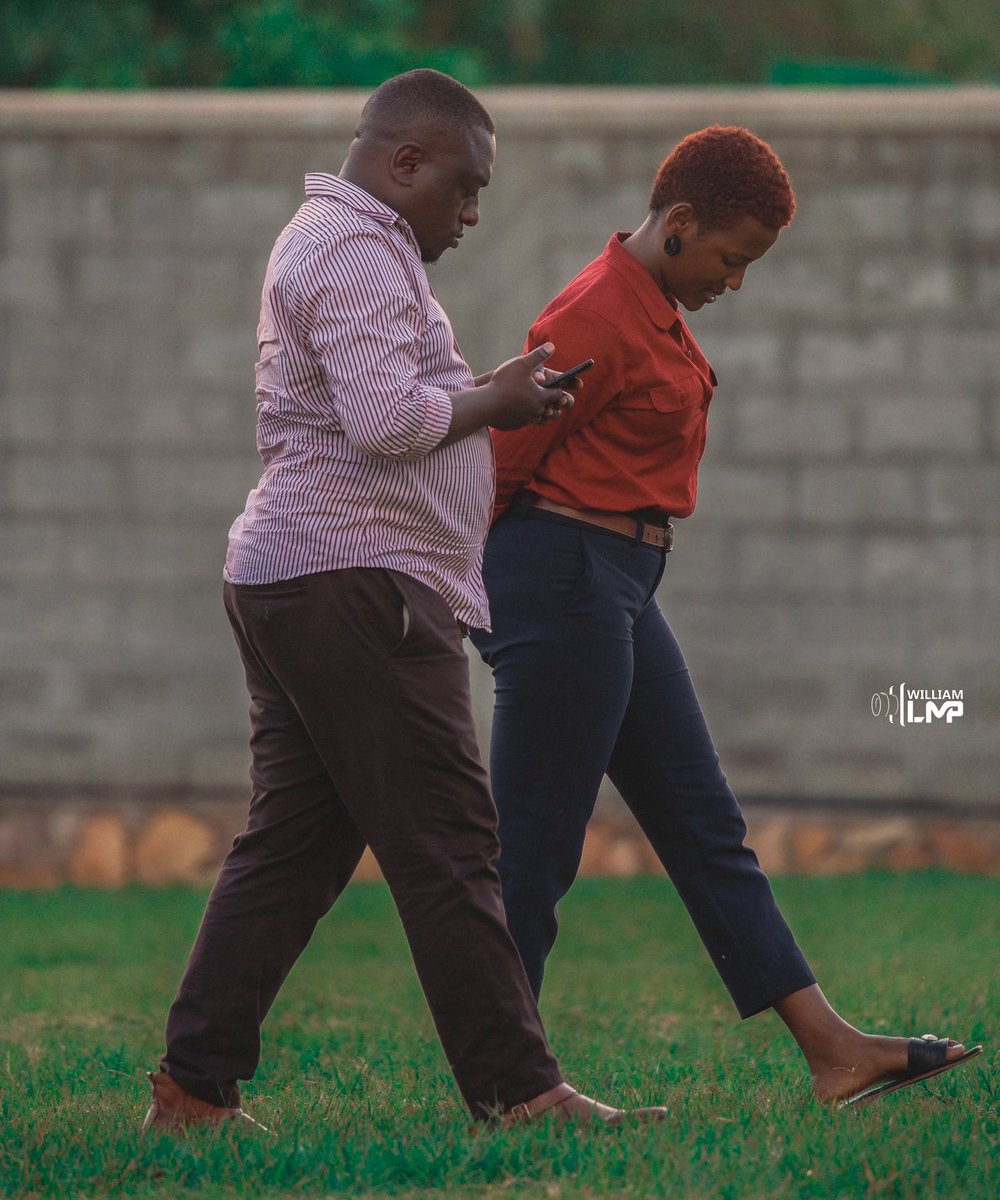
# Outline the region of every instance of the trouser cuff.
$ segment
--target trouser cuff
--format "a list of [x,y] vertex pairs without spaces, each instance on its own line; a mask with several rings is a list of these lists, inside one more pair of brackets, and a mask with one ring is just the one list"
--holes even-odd
[[215,1106],[227,1108],[239,1108],[241,1104],[240,1088],[236,1081],[226,1082],[211,1081],[192,1074],[171,1064],[165,1058],[160,1064],[160,1068],[166,1073],[186,1092],[198,1099]]

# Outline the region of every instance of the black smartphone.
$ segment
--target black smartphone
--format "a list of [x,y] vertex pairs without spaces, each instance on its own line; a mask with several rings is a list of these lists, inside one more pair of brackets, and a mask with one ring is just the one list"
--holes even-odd
[[595,360],[590,358],[570,369],[561,373],[554,378],[547,381],[540,386],[547,388],[561,388],[569,381],[594,365]]

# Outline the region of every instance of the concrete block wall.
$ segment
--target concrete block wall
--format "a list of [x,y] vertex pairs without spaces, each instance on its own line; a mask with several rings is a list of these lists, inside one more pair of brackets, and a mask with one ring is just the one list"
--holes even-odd
[[[477,230],[431,274],[473,368],[483,370],[516,352],[536,311],[619,230],[640,223],[657,164],[683,134],[715,121],[744,124],[773,143],[793,176],[800,212],[769,255],[750,269],[744,289],[690,320],[719,374],[697,512],[679,527],[660,598],[684,645],[729,775],[742,797],[798,804],[927,801],[996,813],[1000,764],[1000,398],[997,307],[1000,300],[1000,91],[964,89],[932,92],[567,91],[483,93],[498,125],[499,156]],[[246,787],[246,698],[218,595],[227,528],[255,481],[253,368],[259,287],[272,240],[300,201],[304,171],[339,169],[364,94],[342,93],[0,94],[0,797],[87,789],[87,795],[240,796]],[[963,718],[905,730],[871,714],[871,696],[903,681],[912,687],[964,689]],[[488,737],[490,679],[473,664],[482,736]]]

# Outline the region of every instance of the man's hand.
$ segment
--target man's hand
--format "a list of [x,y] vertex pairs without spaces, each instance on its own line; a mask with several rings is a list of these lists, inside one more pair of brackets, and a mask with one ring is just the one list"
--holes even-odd
[[[547,378],[553,378],[557,373],[544,368],[543,364],[555,349],[552,343],[545,343],[526,354],[506,361],[491,372],[488,381],[477,387],[452,395],[453,417],[448,433],[439,445],[446,445],[489,425],[506,430],[516,429],[532,423],[542,423],[559,417],[564,410],[572,406],[573,398],[567,391],[546,389],[542,385]],[[582,386],[580,380],[573,380],[573,387]]]
[[541,423],[558,417],[562,410],[572,406],[573,397],[566,391],[546,389],[543,385],[547,379],[556,377],[558,373],[541,366],[554,349],[551,343],[545,343],[525,355],[508,360],[493,370],[488,387],[495,389],[497,396],[496,408],[488,423],[499,429],[516,429],[533,422]]

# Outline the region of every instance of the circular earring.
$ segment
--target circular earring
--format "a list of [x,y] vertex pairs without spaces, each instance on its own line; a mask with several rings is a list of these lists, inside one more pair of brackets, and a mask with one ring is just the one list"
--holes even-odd
[[680,253],[681,249],[681,243],[679,235],[675,234],[667,238],[664,244],[664,251],[667,256],[674,257]]

